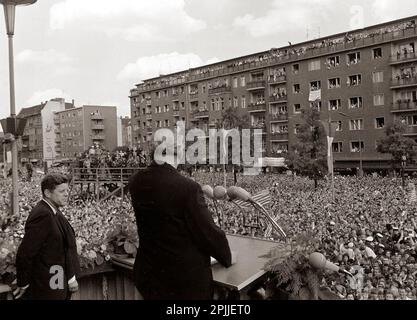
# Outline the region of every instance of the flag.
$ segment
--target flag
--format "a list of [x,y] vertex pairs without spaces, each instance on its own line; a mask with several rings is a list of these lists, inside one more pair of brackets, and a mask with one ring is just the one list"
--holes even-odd
[[321,100],[321,89],[318,90],[310,91],[309,100],[311,102],[313,102]]
[[[271,200],[271,196],[269,192],[269,190],[264,190],[252,197],[252,198],[255,202],[259,203],[264,207],[268,206],[270,204]],[[234,201],[234,202],[244,209],[248,209],[252,208],[252,205],[250,203],[239,200]]]

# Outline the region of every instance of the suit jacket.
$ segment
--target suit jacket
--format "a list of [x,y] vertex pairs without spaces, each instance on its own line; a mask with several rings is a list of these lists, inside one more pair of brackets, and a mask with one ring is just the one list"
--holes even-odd
[[[17,284],[22,287],[29,284],[29,288],[25,294],[25,299],[58,300],[68,299],[70,296],[68,289],[68,280],[75,276],[79,275],[80,269],[76,245],[75,235],[74,231],[67,220],[59,210],[55,216],[51,207],[42,199],[31,212],[25,224],[25,234],[16,256],[17,280]],[[58,272],[50,268],[53,266],[61,266],[64,272],[63,289],[53,289],[50,284],[51,278],[55,276]],[[55,283],[54,278],[51,282]]]
[[212,299],[213,286],[210,256],[218,260],[224,266],[228,268],[231,264],[231,254],[228,242],[224,232],[216,226],[207,207],[202,190],[199,184],[181,175],[169,164],[159,165],[154,162],[148,168],[135,174],[129,181],[129,188],[135,213],[139,237],[139,248],[134,267],[134,278],[136,286],[145,299],[157,300],[176,299],[199,300]]

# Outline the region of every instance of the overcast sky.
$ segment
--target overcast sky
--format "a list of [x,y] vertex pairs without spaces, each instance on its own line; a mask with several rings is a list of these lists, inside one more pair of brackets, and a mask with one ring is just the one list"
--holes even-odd
[[[23,107],[32,106],[56,97],[64,97],[68,101],[74,99],[77,106],[84,104],[117,105],[119,115],[130,115],[128,94],[131,88],[144,79],[209,63],[258,52],[285,45],[290,41],[295,43],[315,38],[417,14],[417,7],[414,0],[342,0],[294,0],[288,1],[274,0],[39,0],[36,4],[26,7],[18,7],[16,15],[15,48],[16,98],[17,112]],[[9,90],[7,40],[3,13],[0,13],[0,117],[5,118],[9,113]]]

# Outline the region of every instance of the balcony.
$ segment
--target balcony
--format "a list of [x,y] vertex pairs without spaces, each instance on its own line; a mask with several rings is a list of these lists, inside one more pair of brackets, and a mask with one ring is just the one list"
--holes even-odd
[[398,100],[397,102],[392,104],[392,107],[391,112],[394,113],[410,112],[414,112],[417,111],[417,101],[405,100]]
[[282,84],[287,82],[286,75],[278,76],[273,76],[273,75],[269,77],[268,82],[270,84]]
[[193,92],[195,93],[190,93],[190,101],[198,101],[199,97],[198,92]]
[[104,125],[99,125],[97,124],[92,126],[92,130],[104,130],[105,129]]
[[60,137],[56,137],[55,140],[56,143],[61,143],[61,138]]
[[266,125],[264,121],[260,121],[256,122],[256,121],[252,123],[251,126],[252,129],[266,129]]
[[264,80],[255,80],[257,81],[252,81],[247,83],[247,90],[249,91],[260,90],[264,90],[266,86],[266,81]]
[[286,103],[287,101],[287,95],[277,95],[275,96],[270,96],[269,98],[269,102],[272,104],[282,103]]
[[404,135],[405,136],[416,136],[417,134],[417,126],[411,126],[407,127],[405,132]]
[[152,120],[152,113],[146,113],[145,116],[146,120]]
[[55,125],[59,125],[60,121],[59,115],[58,117],[54,117],[54,123]]
[[105,136],[103,135],[92,135],[92,140],[105,140]]
[[249,104],[247,109],[249,113],[260,112],[266,112],[266,105],[264,101],[263,102],[253,103]]
[[153,128],[149,126],[147,128],[146,126],[146,131],[148,134],[152,134],[153,132]]
[[288,121],[288,113],[284,113],[286,114],[272,114],[270,120],[270,122],[283,122]]
[[100,114],[94,114],[91,116],[91,120],[104,120],[104,117]]
[[224,93],[230,93],[232,90],[231,86],[222,86],[220,87],[212,88],[208,90],[209,95],[212,95]]
[[417,86],[417,76],[413,76],[415,77],[406,78],[402,79],[394,78],[392,81],[391,85],[391,89],[398,89],[402,88],[411,87]]
[[209,118],[209,111],[207,110],[197,110],[192,113],[195,119]]
[[390,60],[390,64],[392,65],[405,63],[417,61],[417,53],[415,52],[411,52],[409,53],[405,53],[392,55]]
[[57,134],[60,134],[61,130],[60,132],[60,128],[55,128],[54,132]]
[[270,135],[270,141],[288,141],[288,132],[281,132],[283,133],[277,132],[272,132]]

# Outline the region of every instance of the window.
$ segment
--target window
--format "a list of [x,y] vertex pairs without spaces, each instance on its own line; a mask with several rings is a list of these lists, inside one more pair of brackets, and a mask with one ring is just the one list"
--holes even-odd
[[379,95],[374,95],[374,106],[383,106],[384,104],[384,94],[377,94]]
[[183,109],[184,111],[185,107],[185,102],[181,102],[181,109]]
[[308,69],[309,71],[313,71],[320,70],[321,68],[321,61],[319,60],[313,60],[315,61],[310,61],[308,64]]
[[339,153],[343,152],[343,146],[342,142],[334,142],[332,145],[332,152],[335,153]]
[[206,87],[204,84],[202,87],[202,93],[206,93]]
[[379,72],[373,72],[373,82],[376,83],[380,83],[384,81],[383,72],[381,71]]
[[364,142],[362,141],[352,141],[351,144],[351,152],[354,153],[358,153],[362,151],[363,153],[364,149]]
[[314,81],[310,82],[310,91],[316,91],[321,89],[321,81]]
[[159,92],[155,92],[155,95],[158,100],[160,97],[160,92],[158,91]]
[[416,126],[417,124],[417,115],[413,115],[412,116],[408,116],[403,120],[407,123],[406,124],[413,126]]
[[373,59],[378,59],[382,58],[382,48],[377,48],[373,49]]
[[328,80],[328,87],[329,89],[340,88],[341,86],[341,82],[340,78],[333,78]]
[[288,125],[279,125],[278,128],[278,133],[284,134],[288,133]]
[[164,97],[168,97],[168,90],[164,90],[164,94],[163,95]]
[[161,107],[157,106],[155,109],[155,113],[161,113]]
[[168,119],[167,118],[164,122],[164,127],[169,127],[170,124]]
[[335,129],[336,132],[338,132],[342,131],[342,121],[332,121],[332,125]]
[[362,97],[354,97],[349,99],[349,108],[351,109],[355,109],[362,108]]
[[353,119],[355,120],[350,120],[350,130],[353,131],[363,130],[363,119]]
[[240,81],[240,85],[241,87],[245,87],[246,85],[246,80],[245,76],[241,76]]
[[238,86],[238,79],[239,78],[235,77],[233,79],[233,88],[237,88]]
[[241,106],[244,110],[246,107],[246,98],[247,97],[243,96],[241,98]]
[[293,87],[293,93],[300,93],[300,84],[294,84]]
[[360,52],[356,52],[347,55],[347,64],[348,66],[352,65],[357,64],[360,62],[361,57]]
[[362,79],[360,74],[356,75],[353,75],[348,77],[347,84],[349,87],[356,86],[360,85]]
[[294,107],[294,113],[299,114],[297,113],[301,113],[301,105],[299,104],[295,104]]
[[335,67],[340,65],[340,57],[338,56],[332,56],[334,57],[330,57],[327,59],[327,63],[328,69]]
[[295,64],[292,66],[292,70],[294,74],[298,74],[299,72],[300,67],[299,64]]
[[376,129],[380,129],[384,128],[385,124],[385,118],[383,117],[378,117],[380,118],[376,118],[375,121],[375,125]]
[[316,108],[319,112],[321,111],[322,103],[321,101],[317,101],[313,102],[309,102],[310,108]]
[[170,106],[166,105],[164,107],[164,112],[169,112],[169,107]]
[[233,106],[234,108],[238,108],[238,98],[236,97],[234,97],[233,102]]
[[337,100],[329,100],[329,105],[328,103],[329,110],[333,111],[338,110],[341,106],[341,100],[339,99],[335,99]]

